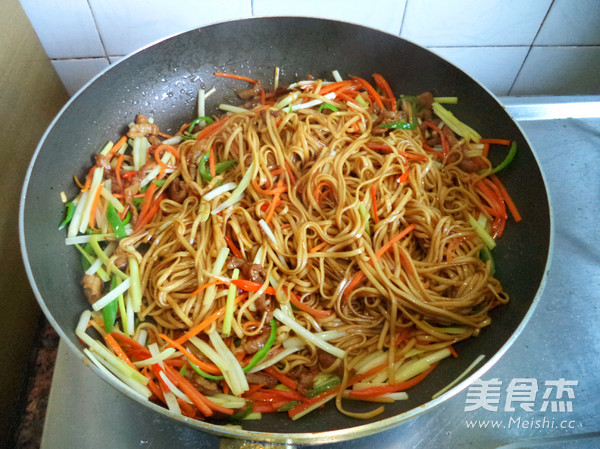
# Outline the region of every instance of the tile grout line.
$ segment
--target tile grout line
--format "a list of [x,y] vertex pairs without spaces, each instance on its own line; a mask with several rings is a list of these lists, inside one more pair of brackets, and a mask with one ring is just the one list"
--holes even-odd
[[407,7],[408,9],[408,2],[411,0],[406,0],[404,7],[403,16],[402,14],[402,19],[398,33],[398,36],[401,36],[402,31],[406,17]]
[[550,5],[531,43],[520,67],[508,91],[507,96],[511,95],[516,83],[518,78],[524,67],[533,47],[536,40],[554,4],[554,0],[552,0]]
[[[92,6],[91,8],[90,0],[86,0],[86,1],[94,22],[94,25],[98,34],[104,53],[104,58],[108,60],[109,65],[111,64],[104,40],[101,33],[96,20],[94,12]],[[68,58],[71,59],[84,59],[82,58]],[[85,58],[88,59],[92,59],[90,58]]]

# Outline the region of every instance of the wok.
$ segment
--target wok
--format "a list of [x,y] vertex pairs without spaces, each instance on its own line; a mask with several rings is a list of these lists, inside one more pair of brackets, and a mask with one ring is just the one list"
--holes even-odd
[[[216,87],[217,91],[210,99],[211,113],[217,113],[215,106],[223,102],[239,103],[234,90],[247,87],[245,82],[214,77],[215,71],[235,73],[262,80],[266,88],[272,84],[275,65],[280,67],[282,84],[309,75],[331,79],[331,71],[336,69],[345,77],[351,74],[368,78],[375,72],[383,74],[396,93],[416,94],[429,90],[438,95],[459,97],[459,103],[449,109],[484,136],[516,140],[519,150],[513,163],[501,173],[501,178],[524,217],[521,223],[510,222],[495,252],[497,275],[511,296],[511,303],[492,312],[492,325],[484,329],[480,336],[457,344],[460,358],[447,360],[426,380],[410,391],[409,400],[386,405],[384,414],[372,419],[359,421],[340,414],[331,403],[294,423],[285,414],[265,415],[261,420],[244,422],[242,430],[176,417],[166,410],[148,402],[132,399],[164,416],[207,432],[240,439],[280,443],[320,444],[360,437],[392,427],[430,409],[458,392],[491,367],[517,337],[531,314],[544,282],[550,243],[550,213],[545,185],[535,157],[522,133],[493,95],[463,72],[429,51],[396,36],[352,24],[316,19],[279,17],[250,19],[217,24],[171,37],[127,57],[94,79],[68,103],[46,132],[31,162],[22,191],[20,215],[20,235],[23,257],[31,284],[42,309],[65,343],[83,360],[82,345],[73,334],[80,314],[88,305],[80,286],[82,271],[79,254],[74,248],[65,246],[65,233],[56,229],[63,217],[63,206],[59,194],[63,190],[70,199],[76,194],[72,174],[82,177],[105,142],[119,137],[138,113],[153,116],[164,132],[175,132],[180,124],[193,120],[198,89]],[[433,401],[432,395],[455,379],[479,354],[485,354],[487,362],[465,380]],[[119,384],[87,364],[112,386],[129,395]],[[347,405],[357,411],[371,410],[374,404],[354,403]],[[504,150],[491,155],[495,165],[505,156]]]

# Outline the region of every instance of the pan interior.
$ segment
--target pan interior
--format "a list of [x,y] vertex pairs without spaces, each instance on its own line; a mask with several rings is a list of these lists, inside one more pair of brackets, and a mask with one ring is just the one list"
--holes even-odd
[[[239,74],[261,80],[267,89],[272,86],[275,67],[279,67],[281,83],[285,84],[308,75],[331,79],[331,71],[337,69],[343,76],[356,75],[368,78],[375,72],[383,74],[396,93],[417,94],[429,90],[436,95],[457,96],[460,102],[451,108],[457,116],[484,136],[516,140],[519,150],[513,163],[500,176],[524,217],[521,223],[510,223],[495,252],[497,275],[511,296],[510,303],[492,313],[492,325],[484,329],[480,336],[455,345],[461,358],[448,360],[425,381],[409,392],[409,400],[386,405],[384,414],[367,421],[351,419],[337,412],[332,404],[293,423],[285,414],[264,415],[263,419],[244,423],[243,428],[251,431],[290,434],[335,431],[417,413],[430,401],[432,395],[452,381],[481,353],[490,358],[503,349],[521,324],[535,298],[543,278],[548,254],[550,227],[548,202],[543,179],[533,154],[520,130],[490,93],[458,69],[430,52],[398,37],[355,25],[317,19],[289,18],[260,18],[218,24],[178,35],[147,48],[123,60],[95,79],[67,105],[43,139],[33,160],[23,191],[20,230],[24,256],[34,290],[49,319],[80,357],[82,346],[73,333],[81,312],[88,306],[80,287],[82,270],[78,252],[64,243],[65,232],[56,230],[63,213],[60,191],[74,197],[73,174],[81,178],[92,163],[92,156],[108,141],[117,139],[138,113],[153,117],[164,132],[176,132],[180,125],[194,119],[198,88],[217,88],[210,100],[208,113],[217,113],[215,106],[221,103],[239,104],[235,91],[247,86],[243,82],[214,77],[216,71]],[[374,405],[356,402],[348,405],[353,411],[371,410]],[[213,431],[212,427],[198,421],[189,424]],[[492,162],[497,163],[503,158],[500,153]]]

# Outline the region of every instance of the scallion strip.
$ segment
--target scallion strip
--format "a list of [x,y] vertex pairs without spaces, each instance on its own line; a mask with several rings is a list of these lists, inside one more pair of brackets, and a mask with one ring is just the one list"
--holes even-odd
[[66,210],[65,213],[65,217],[64,219],[60,224],[58,229],[61,230],[66,227],[66,226],[71,220],[73,218],[76,207],[76,206],[77,205],[72,202],[67,202],[65,205]]
[[515,156],[517,151],[517,146],[516,141],[513,141],[510,149],[505,159],[497,166],[491,170],[491,174],[496,173],[508,166],[511,163]]
[[263,348],[256,352],[247,365],[242,369],[245,373],[250,371],[256,364],[266,356],[273,345],[276,339],[277,333],[277,325],[275,319],[272,319],[270,323],[271,329],[269,337]]
[[[231,326],[233,318],[234,312],[234,304],[237,288],[232,282],[229,286],[226,302],[225,310],[223,320],[222,332],[225,336],[229,336],[231,331]],[[231,279],[236,281],[239,277],[239,269],[235,268],[232,275]]]

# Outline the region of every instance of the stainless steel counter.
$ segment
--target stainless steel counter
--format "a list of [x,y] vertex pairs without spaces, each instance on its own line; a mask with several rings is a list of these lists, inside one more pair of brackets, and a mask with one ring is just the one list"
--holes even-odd
[[[526,328],[500,361],[483,376],[481,384],[472,386],[428,412],[394,428],[376,435],[348,442],[320,446],[326,449],[383,448],[519,448],[523,447],[600,448],[600,312],[599,308],[600,296],[600,165],[595,158],[600,156],[600,97],[573,97],[569,98],[504,98],[503,102],[511,115],[517,119],[535,151],[549,189],[554,238],[547,283],[535,313]],[[164,419],[138,405],[101,381],[62,345],[57,360],[42,442],[42,449],[85,448],[219,448],[218,439]]]

